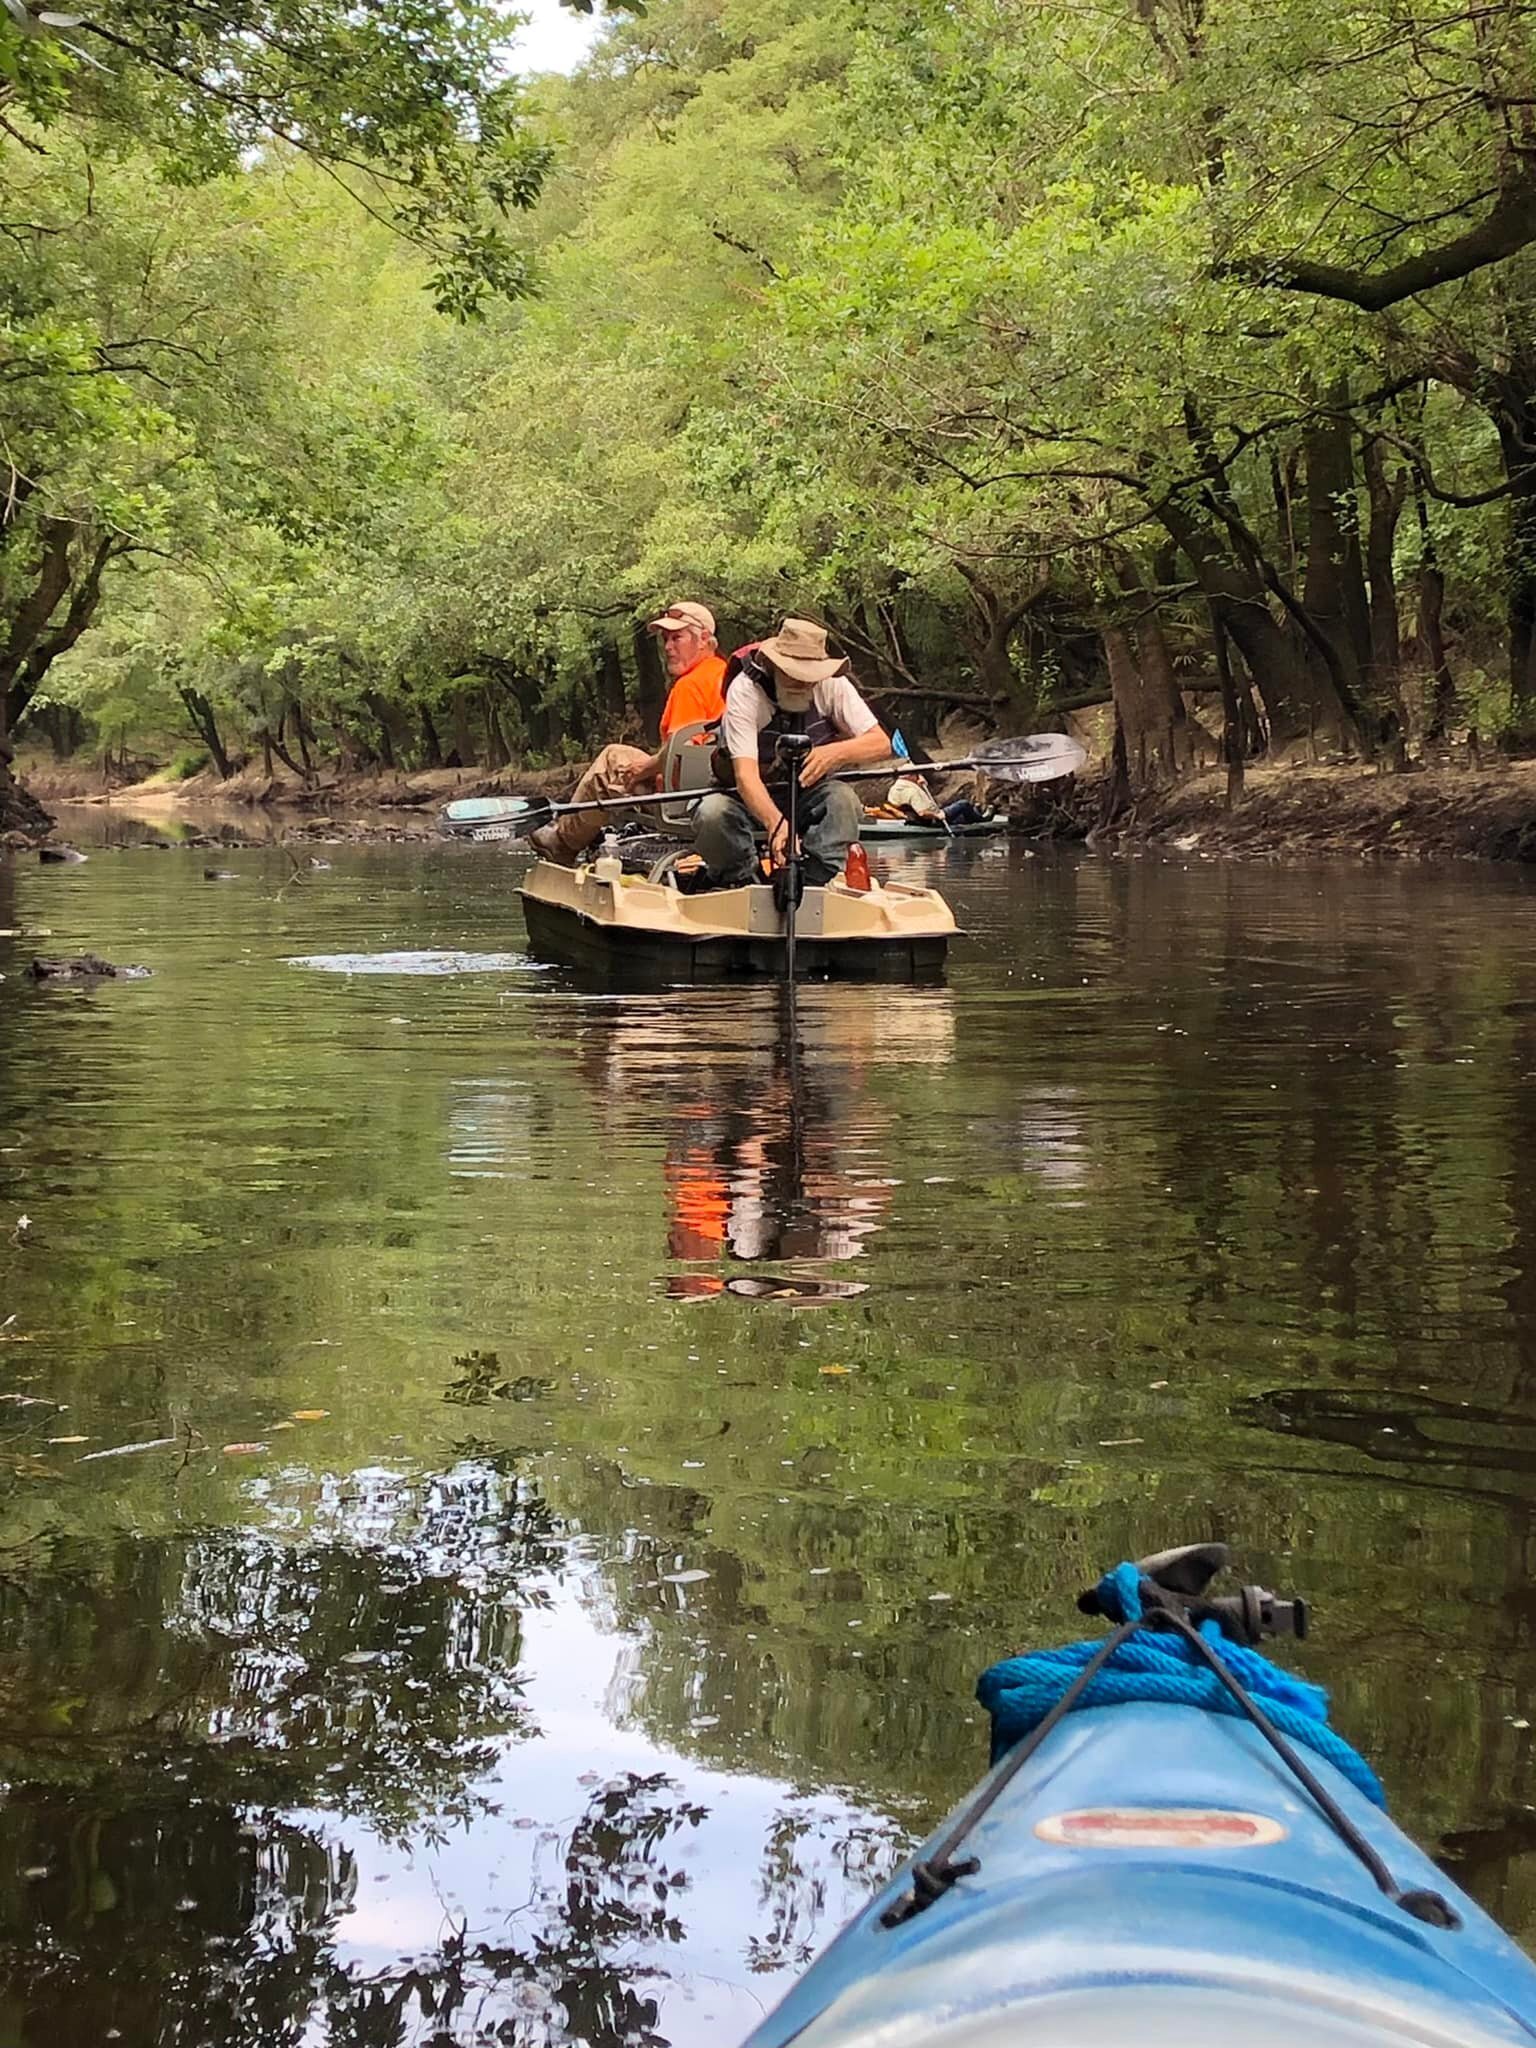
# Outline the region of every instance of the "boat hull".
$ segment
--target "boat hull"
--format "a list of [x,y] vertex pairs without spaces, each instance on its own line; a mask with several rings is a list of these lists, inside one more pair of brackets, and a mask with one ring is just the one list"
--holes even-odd
[[872,843],[902,841],[932,844],[946,843],[954,839],[969,840],[990,838],[1008,832],[1007,818],[992,818],[974,824],[957,826],[951,829],[896,819],[866,818],[860,828],[860,840]]
[[746,2048],[1003,2048],[1169,2044],[1169,2048],[1281,2048],[1282,2042],[1329,2048],[1412,2042],[1423,2048],[1536,2041],[1536,1971],[1511,1940],[1376,1807],[1310,1750],[1304,1760],[1382,1856],[1401,1887],[1436,1890],[1454,1905],[1459,1927],[1429,1925],[1389,1899],[1252,1726],[1186,1706],[1138,1705],[1074,1712],[1048,1737],[964,1844],[981,1866],[925,1911],[889,1929],[879,1915],[908,1892],[904,1875],[853,1921],[749,2040]]
[[[574,871],[546,862],[536,863],[520,891],[531,948],[538,957],[560,961],[629,985],[783,977],[786,961],[782,921],[767,884],[687,896],[666,884],[624,873],[617,859],[605,858]],[[950,908],[935,891],[888,885],[860,893],[837,885],[807,889],[797,917],[796,970],[799,978],[909,982],[940,980],[956,925]]]

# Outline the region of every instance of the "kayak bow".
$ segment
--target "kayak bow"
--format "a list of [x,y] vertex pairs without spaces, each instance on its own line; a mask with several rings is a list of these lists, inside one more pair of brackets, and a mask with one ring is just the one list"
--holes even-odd
[[978,1688],[994,1713],[995,1768],[883,1893],[849,1925],[745,2046],[752,2048],[1068,2048],[1291,2048],[1474,2047],[1536,2041],[1536,1971],[1512,1941],[1385,1816],[1372,1772],[1326,1722],[1326,1696],[1257,1655],[1260,1634],[1305,1631],[1305,1608],[1251,1587],[1223,1601],[1205,1598],[1206,1583],[1227,1557],[1222,1545],[1200,1545],[1118,1568],[1079,1604],[1117,1622],[1107,1640],[995,1665]]

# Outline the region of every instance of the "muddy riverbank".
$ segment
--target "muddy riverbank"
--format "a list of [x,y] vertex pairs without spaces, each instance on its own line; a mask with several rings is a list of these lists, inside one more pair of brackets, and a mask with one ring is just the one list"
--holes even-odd
[[1371,859],[1536,861],[1536,763],[1520,761],[1484,768],[1433,768],[1386,775],[1362,768],[1322,766],[1249,769],[1240,801],[1227,808],[1225,772],[1211,772],[1176,787],[1144,795],[1106,828],[1090,823],[1087,802],[1077,808],[1092,845],[1111,848],[1162,847],[1204,854],[1278,858],[1352,854]]
[[[1354,765],[1286,765],[1249,768],[1240,800],[1228,809],[1225,771],[1210,771],[1171,788],[1144,793],[1107,825],[1102,779],[1086,777],[1070,787],[1007,792],[1019,834],[1035,839],[1085,840],[1097,850],[1167,849],[1204,855],[1277,859],[1332,855],[1425,861],[1470,859],[1536,861],[1536,761],[1498,762],[1492,765],[1437,766],[1388,775]],[[52,838],[69,837],[85,807],[182,839],[214,819],[224,843],[293,839],[366,840],[414,839],[434,832],[437,809],[458,797],[489,793],[568,797],[579,773],[579,764],[536,770],[447,769],[411,774],[327,776],[306,787],[294,779],[244,774],[222,784],[208,775],[103,788],[97,769],[30,769],[26,785],[53,815]]]

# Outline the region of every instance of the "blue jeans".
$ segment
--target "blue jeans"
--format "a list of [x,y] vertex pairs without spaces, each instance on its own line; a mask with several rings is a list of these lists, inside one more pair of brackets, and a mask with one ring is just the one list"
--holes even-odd
[[[823,781],[797,795],[797,821],[807,884],[821,886],[842,871],[849,847],[858,835],[864,809],[859,798],[848,784]],[[736,792],[713,791],[703,798],[695,815],[694,843],[716,887],[736,886],[757,880],[757,823]]]

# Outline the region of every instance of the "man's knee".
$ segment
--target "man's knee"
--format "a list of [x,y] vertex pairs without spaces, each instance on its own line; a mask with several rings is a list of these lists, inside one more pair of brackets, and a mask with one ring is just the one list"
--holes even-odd
[[862,822],[863,805],[855,791],[848,783],[830,783],[827,788],[827,803],[824,817],[826,826],[832,836],[852,840],[857,834]]
[[712,831],[727,830],[741,809],[733,798],[723,792],[715,791],[705,795],[700,802],[695,817],[696,829],[706,828]]
[[834,783],[825,786],[821,792],[815,819],[807,828],[807,838],[820,847],[840,847],[850,843],[857,836],[862,820],[862,803],[852,788],[845,784]]
[[742,805],[729,794],[717,791],[704,796],[695,815],[695,846],[709,868],[715,873],[728,873],[748,866],[751,862],[753,841],[751,822]]

